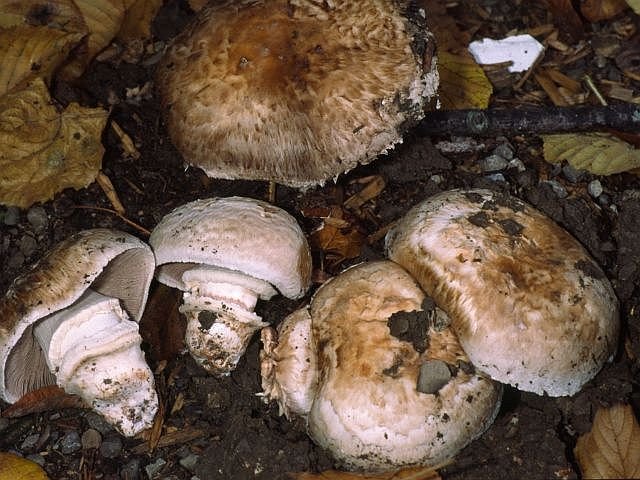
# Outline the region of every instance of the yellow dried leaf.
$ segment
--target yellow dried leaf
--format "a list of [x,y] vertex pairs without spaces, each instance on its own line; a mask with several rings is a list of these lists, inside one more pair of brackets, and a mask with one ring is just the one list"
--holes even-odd
[[581,134],[558,134],[542,136],[544,143],[544,157],[547,162],[558,163],[565,160],[576,169],[586,170],[597,175],[610,175],[635,169],[640,167],[640,150],[636,149],[630,144],[610,135],[597,133],[583,133]]
[[136,0],[127,10],[125,17],[117,36],[122,41],[127,42],[136,39],[144,39],[151,36],[151,24],[162,4],[162,0]]
[[66,60],[69,52],[82,38],[83,34],[76,32],[67,32],[42,26],[21,25],[0,30],[0,81],[0,97],[22,83],[37,76],[49,79],[53,71]]
[[626,2],[632,9],[636,14],[640,15],[640,0],[626,0]]
[[68,32],[86,32],[86,27],[79,11],[72,0],[47,0],[46,2],[42,0],[0,0],[0,28],[5,28],[22,25],[43,26]]
[[439,96],[443,109],[482,109],[487,108],[493,89],[483,70],[473,59],[470,55],[463,54],[457,55],[441,51],[438,55],[438,67],[440,78]]
[[89,33],[86,42],[86,49],[75,57],[73,61],[64,66],[59,74],[62,78],[71,79],[79,77],[84,71],[89,62],[101,51],[109,45],[120,29],[125,17],[126,9],[133,0],[74,0],[83,17]]
[[575,455],[581,469],[583,478],[588,479],[631,478],[640,478],[640,427],[631,407],[627,405],[617,405],[607,409],[599,409],[596,413],[591,431],[580,437],[574,450]]
[[36,463],[13,454],[0,452],[0,480],[49,480],[44,470]]
[[585,18],[591,22],[595,22],[610,19],[622,12],[627,8],[627,2],[624,0],[584,0],[580,5],[580,9]]
[[51,102],[47,88],[42,79],[37,78],[24,89],[0,97],[0,143],[3,147],[0,151],[0,203],[25,208],[36,202],[51,199],[54,194],[66,188],[84,188],[93,181],[100,168],[104,149],[101,143],[101,135],[107,120],[108,113],[100,108],[84,108],[72,102],[63,112],[58,112]]

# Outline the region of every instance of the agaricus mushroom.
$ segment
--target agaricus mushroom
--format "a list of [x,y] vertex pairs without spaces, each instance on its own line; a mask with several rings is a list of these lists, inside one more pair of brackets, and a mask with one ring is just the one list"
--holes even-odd
[[174,40],[158,69],[157,86],[166,114],[169,134],[186,162],[201,168],[211,177],[233,179],[262,179],[302,188],[322,183],[362,163],[367,163],[402,140],[403,131],[423,118],[425,102],[436,93],[438,77],[433,54],[434,42],[425,25],[425,11],[410,6],[411,2],[379,0],[345,1],[271,0],[267,1],[211,2],[185,31]]
[[306,419],[309,434],[316,443],[329,450],[344,468],[376,472],[414,465],[436,465],[450,458],[484,431],[494,419],[500,402],[501,386],[485,376],[474,372],[451,329],[447,325],[437,327],[425,319],[424,339],[427,349],[416,350],[415,344],[393,334],[389,326],[395,317],[405,312],[420,312],[426,296],[413,279],[401,266],[389,261],[376,261],[351,267],[321,286],[315,294],[308,309],[298,311],[286,318],[279,327],[279,338],[270,326],[261,331],[264,347],[261,356],[263,394],[267,400],[277,400],[283,413],[299,415]]
[[154,259],[151,249],[139,239],[123,232],[105,229],[95,229],[80,232],[57,245],[27,273],[17,279],[0,302],[0,394],[5,401],[13,403],[30,391],[56,383],[67,392],[78,395],[124,435],[131,436],[151,426],[158,404],[153,375],[140,348],[141,338],[138,332],[138,323],[147,300],[148,288],[153,277]]
[[601,269],[577,240],[551,220],[527,204],[507,194],[478,189],[446,191],[427,199],[410,210],[386,235],[387,256],[406,268],[441,308],[447,312],[463,347],[475,367],[499,381],[513,385],[522,390],[555,396],[573,395],[598,372],[615,351],[619,332],[618,303],[611,285]]
[[266,300],[278,293],[293,299],[302,297],[310,286],[311,274],[311,255],[305,236],[294,218],[282,209],[262,201],[240,197],[228,197],[197,200],[177,208],[162,219],[152,232],[149,241],[155,251],[157,267],[156,276],[160,282],[183,291],[183,305],[179,308],[187,317],[186,343],[194,359],[212,374],[228,375],[236,366],[254,332],[266,325],[254,311],[258,298]]

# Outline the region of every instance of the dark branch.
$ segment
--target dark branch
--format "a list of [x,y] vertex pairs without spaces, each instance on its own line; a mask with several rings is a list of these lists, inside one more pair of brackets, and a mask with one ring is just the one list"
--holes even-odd
[[503,109],[434,111],[428,113],[426,117],[416,128],[416,133],[423,136],[449,134],[458,135],[483,135],[488,136],[501,134],[510,135],[526,133],[531,134],[555,133],[609,129],[636,133],[640,133],[640,105],[626,103],[612,106],[591,106]]

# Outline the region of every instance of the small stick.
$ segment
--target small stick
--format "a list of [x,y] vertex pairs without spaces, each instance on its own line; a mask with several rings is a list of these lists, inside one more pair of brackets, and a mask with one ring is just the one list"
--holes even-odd
[[93,206],[85,206],[77,205],[73,207],[76,209],[83,209],[100,211],[110,213],[115,215],[119,217],[123,221],[134,228],[141,232],[143,235],[148,236],[152,233],[145,228],[134,222],[125,217],[125,216],[114,210],[106,208]]
[[268,188],[268,199],[269,203],[275,204],[276,198],[276,192],[277,186],[276,182],[272,181],[269,181]]
[[123,205],[120,200],[118,195],[111,181],[108,176],[101,171],[99,171],[96,177],[96,181],[102,189],[105,194],[114,208],[120,215],[124,215],[126,211]]
[[422,136],[450,134],[454,135],[471,136],[478,135],[482,136],[528,134],[557,133],[575,131],[589,131],[607,129],[634,132],[640,131],[640,105],[625,103],[615,105],[599,106],[544,107],[540,108],[432,111],[428,113],[425,118],[415,129],[417,135]]

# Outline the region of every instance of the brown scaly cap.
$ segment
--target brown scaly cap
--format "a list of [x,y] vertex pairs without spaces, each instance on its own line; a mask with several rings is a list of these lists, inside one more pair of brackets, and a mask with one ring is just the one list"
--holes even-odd
[[195,22],[172,43],[158,69],[156,84],[164,106],[170,136],[187,163],[200,167],[214,178],[272,180],[286,185],[305,188],[325,181],[353,168],[359,163],[367,163],[402,140],[402,133],[423,117],[423,105],[437,90],[438,78],[433,53],[434,43],[425,26],[424,12],[403,1],[372,0],[319,2],[308,0],[267,0],[263,1],[213,2],[201,12]]
[[105,229],[94,229],[80,232],[57,245],[25,274],[18,278],[0,301],[0,395],[10,404],[29,391],[56,382],[49,370],[42,350],[32,334],[31,326],[35,322],[74,303],[89,287],[104,295],[120,299],[124,308],[133,319],[139,321],[147,299],[148,289],[153,276],[154,258],[151,249],[136,237],[123,232]]
[[551,220],[527,204],[509,195],[480,189],[467,191],[455,190],[435,195],[413,208],[389,232],[385,241],[388,257],[404,266],[441,308],[447,312],[463,347],[474,365],[495,379],[523,390],[554,396],[572,395],[597,373],[615,351],[619,332],[618,303],[610,283],[600,268],[578,241]]

